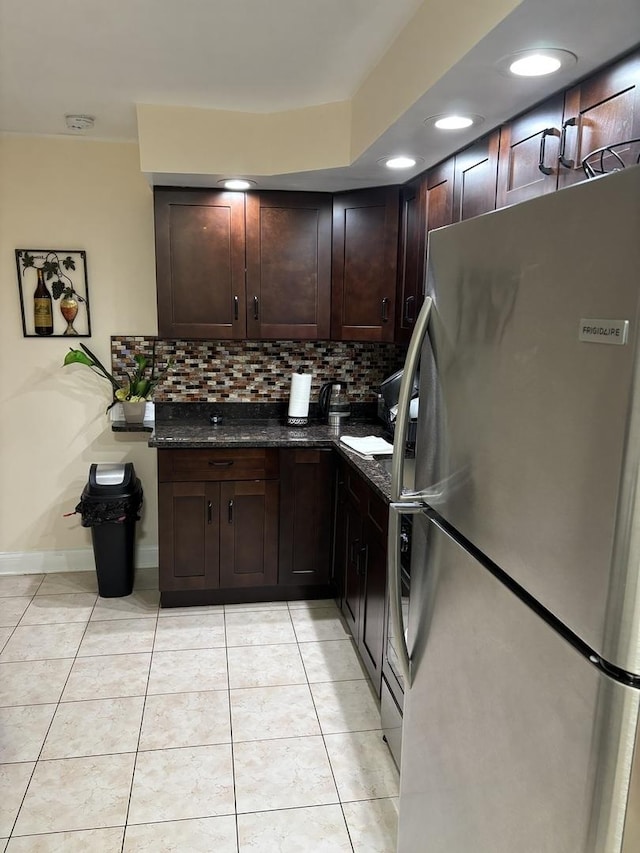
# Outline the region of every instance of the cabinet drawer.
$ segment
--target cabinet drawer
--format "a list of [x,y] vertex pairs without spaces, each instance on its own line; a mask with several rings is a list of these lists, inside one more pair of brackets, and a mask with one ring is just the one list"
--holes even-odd
[[158,482],[203,481],[227,481],[273,479],[278,478],[278,451],[274,449],[255,448],[241,449],[203,449],[161,450],[158,454]]

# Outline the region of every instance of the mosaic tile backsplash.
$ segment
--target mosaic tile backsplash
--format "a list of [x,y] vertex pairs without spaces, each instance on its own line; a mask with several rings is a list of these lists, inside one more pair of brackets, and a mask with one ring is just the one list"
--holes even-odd
[[282,341],[198,341],[157,339],[151,336],[116,336],[111,338],[112,364],[115,375],[132,370],[134,352],[150,356],[155,343],[156,363],[161,368],[172,358],[174,363],[166,377],[156,388],[153,400],[164,403],[207,402],[275,402],[288,400],[292,373],[299,369],[313,373],[311,399],[316,400],[322,383],[334,379],[346,382],[351,402],[375,402],[378,387],[384,378],[403,366],[405,347],[391,344],[340,342]]

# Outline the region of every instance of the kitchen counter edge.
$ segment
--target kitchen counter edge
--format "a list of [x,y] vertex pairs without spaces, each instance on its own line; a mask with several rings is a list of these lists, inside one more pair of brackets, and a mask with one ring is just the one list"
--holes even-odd
[[383,437],[384,431],[381,425],[356,423],[351,424],[338,434],[327,426],[318,424],[303,428],[292,428],[281,425],[248,425],[233,423],[215,426],[187,424],[177,422],[157,423],[147,445],[160,450],[235,448],[249,447],[306,448],[332,447],[363,477],[387,503],[391,500],[391,475],[381,467],[375,459],[366,459],[353,452],[340,441],[341,435],[362,437],[371,435]]

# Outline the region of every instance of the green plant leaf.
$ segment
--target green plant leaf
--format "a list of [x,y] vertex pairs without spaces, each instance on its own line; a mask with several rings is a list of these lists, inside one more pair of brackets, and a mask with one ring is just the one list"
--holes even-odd
[[23,266],[23,270],[31,267],[35,267],[35,263],[34,256],[29,254],[28,252],[25,252],[22,260]]
[[143,375],[147,365],[148,360],[145,356],[138,355],[133,356],[137,366],[137,372],[136,370],[137,375],[141,377]]
[[144,398],[148,395],[151,389],[151,382],[147,379],[142,380],[137,380],[132,387],[132,395],[137,396]]
[[74,363],[79,363],[91,367],[95,364],[94,360],[90,358],[82,351],[71,348],[70,351],[66,354],[63,365],[64,366]]
[[76,270],[76,265],[74,260],[71,256],[67,256],[62,262],[63,266],[66,270]]

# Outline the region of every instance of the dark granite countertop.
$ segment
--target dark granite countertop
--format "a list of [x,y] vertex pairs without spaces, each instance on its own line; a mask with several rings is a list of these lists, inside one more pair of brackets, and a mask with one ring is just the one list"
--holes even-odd
[[384,428],[378,423],[349,422],[339,434],[325,424],[313,423],[303,428],[293,428],[285,426],[279,420],[246,422],[242,420],[229,420],[215,426],[191,419],[180,420],[157,421],[148,446],[160,449],[226,448],[255,447],[285,447],[294,448],[317,447],[332,447],[358,471],[384,500],[390,501],[391,475],[374,459],[364,459],[340,442],[340,434],[353,436],[384,435]]

